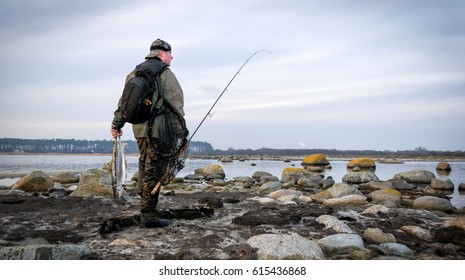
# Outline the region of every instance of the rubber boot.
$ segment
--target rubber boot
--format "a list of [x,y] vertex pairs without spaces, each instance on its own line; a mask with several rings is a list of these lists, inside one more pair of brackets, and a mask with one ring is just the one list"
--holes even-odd
[[159,190],[152,196],[148,190],[151,188],[144,188],[141,201],[141,222],[140,226],[144,228],[153,228],[164,227],[168,226],[171,222],[170,220],[164,219],[157,217],[157,207],[160,190]]
[[156,213],[150,212],[146,213],[142,213],[141,216],[141,222],[140,226],[143,228],[156,228],[165,227],[171,224],[171,221],[166,219],[158,218]]

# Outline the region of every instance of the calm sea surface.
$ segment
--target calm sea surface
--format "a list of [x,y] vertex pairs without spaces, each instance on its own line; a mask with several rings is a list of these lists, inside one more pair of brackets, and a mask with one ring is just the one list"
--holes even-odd
[[[0,185],[9,186],[19,179],[14,174],[28,173],[32,171],[39,170],[46,172],[73,171],[83,171],[94,168],[101,168],[111,160],[111,156],[73,155],[0,155],[0,175],[11,174],[0,180]],[[436,170],[437,162],[423,162],[407,161],[403,164],[390,164],[376,163],[377,167],[375,173],[380,180],[386,180],[390,179],[397,173],[419,169],[429,170],[435,174],[437,178],[443,179],[449,179],[454,183],[455,189],[451,196],[451,203],[458,208],[465,207],[465,193],[458,193],[458,185],[465,182],[465,162],[449,162],[453,170],[448,174],[439,174]],[[229,163],[222,163],[215,160],[209,160],[195,159],[193,160],[187,160],[185,168],[178,173],[177,177],[182,177],[188,174],[194,173],[195,169],[205,167],[206,165],[214,163],[222,166],[226,174],[226,179],[231,179],[237,176],[250,176],[256,171],[267,171],[280,179],[283,168],[294,166],[300,168],[300,161],[285,162],[281,161],[261,160],[254,160],[242,162],[236,161]],[[348,161],[336,160],[330,160],[333,169],[324,171],[325,176],[331,176],[337,182],[341,182],[343,177],[347,172],[346,166]],[[127,156],[128,175],[130,179],[137,169],[137,156]],[[257,164],[252,167],[252,163]]]

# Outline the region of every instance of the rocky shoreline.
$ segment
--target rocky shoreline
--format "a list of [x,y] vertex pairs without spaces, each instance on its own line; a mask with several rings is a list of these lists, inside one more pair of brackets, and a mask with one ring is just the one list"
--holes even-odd
[[159,216],[173,220],[168,228],[146,229],[139,227],[139,198],[135,180],[128,180],[124,199],[113,200],[109,173],[105,168],[88,170],[82,173],[68,172],[51,176],[40,171],[32,172],[13,185],[0,187],[0,259],[58,259],[197,260],[307,259],[328,260],[344,259],[385,260],[396,259],[409,260],[428,259],[465,260],[465,208],[457,209],[450,204],[445,190],[450,187],[449,182],[437,179],[432,173],[424,170],[414,170],[395,175],[391,180],[380,181],[372,170],[364,167],[348,172],[340,183],[322,176],[317,166],[302,168],[285,168],[280,179],[265,172],[255,172],[251,177],[243,176],[227,181],[220,165],[210,165],[182,178],[177,178],[163,188],[159,208]]

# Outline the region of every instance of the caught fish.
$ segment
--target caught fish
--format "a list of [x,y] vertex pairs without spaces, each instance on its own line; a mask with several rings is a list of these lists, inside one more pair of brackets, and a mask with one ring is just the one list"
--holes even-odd
[[113,193],[116,200],[122,197],[126,178],[127,174],[126,165],[126,161],[124,153],[124,147],[119,135],[117,137],[114,141],[114,146],[112,159],[111,166],[111,173]]

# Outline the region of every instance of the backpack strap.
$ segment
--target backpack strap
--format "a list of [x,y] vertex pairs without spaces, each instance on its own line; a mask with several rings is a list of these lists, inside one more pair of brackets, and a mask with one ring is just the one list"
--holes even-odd
[[[159,94],[153,108],[150,119],[147,123],[147,135],[148,141],[158,156],[168,158],[172,160],[178,156],[179,152],[179,147],[166,153],[161,152],[161,149],[157,149],[159,141],[155,141],[152,136],[153,126],[154,121],[157,116],[162,114],[167,111],[174,115],[178,121],[182,129],[187,134],[182,136],[185,138],[188,134],[187,126],[184,118],[181,114],[163,95],[163,89],[160,83],[159,77],[164,70],[168,69],[167,67],[162,70],[156,78],[156,82],[157,90]],[[155,109],[160,100],[162,100],[162,106],[157,110]],[[185,142],[181,145],[184,146]]]

